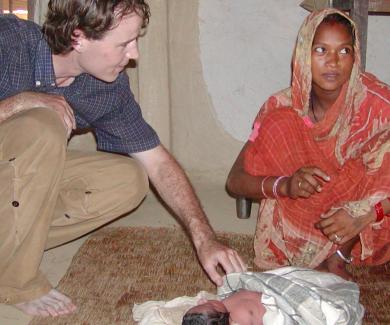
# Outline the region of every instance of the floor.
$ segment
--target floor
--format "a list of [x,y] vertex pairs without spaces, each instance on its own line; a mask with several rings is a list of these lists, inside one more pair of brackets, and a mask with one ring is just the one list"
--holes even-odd
[[[235,200],[227,195],[222,184],[203,181],[194,181],[194,186],[200,198],[206,212],[214,229],[217,230],[253,234],[255,227],[257,205],[252,208],[251,218],[247,219],[239,219],[236,217],[235,204]],[[111,226],[172,226],[177,224],[175,220],[164,208],[158,201],[155,196],[151,193],[147,197],[141,206],[135,211],[129,215],[118,220],[110,225]],[[88,236],[82,238],[73,242],[45,252],[41,268],[48,277],[52,284],[56,285],[65,273],[74,255]],[[30,318],[12,307],[0,304],[0,325],[24,325],[29,323]]]

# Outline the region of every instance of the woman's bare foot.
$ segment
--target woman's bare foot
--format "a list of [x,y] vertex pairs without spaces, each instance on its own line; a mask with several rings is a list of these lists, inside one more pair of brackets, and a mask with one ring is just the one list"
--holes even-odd
[[320,267],[326,268],[328,271],[337,275],[348,281],[353,281],[353,277],[352,276],[346,269],[346,263],[336,254],[334,254],[321,264]]
[[23,303],[13,305],[18,309],[29,315],[38,316],[42,316],[46,317],[48,316],[57,317],[55,316],[70,314],[75,312],[77,308],[70,299],[58,291],[53,288],[49,293],[35,300]]
[[315,268],[315,270],[322,272],[329,272],[329,270],[327,266],[327,261],[323,261],[320,265]]
[[[350,281],[354,281],[352,275],[347,271],[346,266],[346,262],[351,263],[352,258],[350,258],[352,249],[359,239],[360,237],[356,236],[345,243],[341,246],[338,246],[337,252],[335,253],[326,260],[321,263],[315,270],[328,272],[333,273],[341,277],[346,280]],[[343,257],[345,258],[340,258],[339,254]]]

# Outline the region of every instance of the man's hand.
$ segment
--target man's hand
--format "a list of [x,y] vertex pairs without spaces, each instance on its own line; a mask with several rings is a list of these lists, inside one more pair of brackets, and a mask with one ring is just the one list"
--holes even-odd
[[215,235],[204,212],[196,195],[188,179],[183,170],[174,158],[164,147],[160,145],[153,149],[146,151],[133,154],[134,158],[140,161],[145,168],[150,179],[161,197],[164,201],[174,212],[188,232],[194,244],[200,261],[203,267],[210,277],[212,281],[218,285],[222,285],[222,280],[216,270],[217,265],[221,265],[226,273],[245,271],[245,265],[235,251],[221,244],[216,240]]
[[63,122],[65,127],[67,131],[67,137],[69,137],[72,131],[72,130],[76,128],[76,124],[73,111],[69,104],[68,104],[63,96],[54,94],[37,93],[31,92],[19,94],[24,96],[23,100],[28,102],[30,107],[42,107],[51,109],[55,111],[60,117]]
[[218,264],[222,267],[226,274],[236,272],[246,272],[246,266],[236,251],[228,247],[223,245],[215,240],[209,240],[200,245],[197,249],[198,257],[202,266],[210,278],[217,286],[221,286],[223,283],[221,275],[218,274],[217,269]]
[[73,111],[69,104],[66,101],[64,97],[60,95],[46,94],[39,94],[43,97],[40,98],[44,105],[43,107],[46,107],[55,111],[60,117],[63,122],[65,127],[67,131],[67,136],[69,139],[70,133],[71,135],[72,130],[76,128],[76,123]]
[[322,220],[316,223],[315,227],[323,232],[323,234],[336,244],[343,245],[351,239],[360,234],[361,231],[369,224],[375,220],[375,216],[371,213],[361,217],[355,218],[348,214],[348,212],[343,209],[339,209],[335,211],[331,210],[326,214],[322,216]]
[[73,129],[76,129],[76,124],[73,111],[69,104],[66,101],[63,96],[59,95],[33,92],[23,92],[8,98],[0,102],[1,111],[0,122],[5,120],[15,114],[26,110],[40,107],[54,110],[61,118],[67,131],[67,136],[69,137]]

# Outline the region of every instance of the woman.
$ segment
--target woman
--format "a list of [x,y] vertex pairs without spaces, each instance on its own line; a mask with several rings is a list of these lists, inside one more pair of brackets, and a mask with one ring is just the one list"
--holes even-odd
[[361,72],[359,46],[354,22],[345,14],[335,9],[331,8],[309,14],[299,31],[293,61],[292,86],[270,97],[263,106],[255,120],[250,138],[239,155],[228,177],[227,188],[234,195],[262,199],[255,238],[256,264],[266,269],[289,265],[316,268],[332,272],[346,278],[350,278],[345,268],[345,263],[368,264],[381,264],[390,260],[390,202],[388,198],[390,194],[390,88],[370,74]]

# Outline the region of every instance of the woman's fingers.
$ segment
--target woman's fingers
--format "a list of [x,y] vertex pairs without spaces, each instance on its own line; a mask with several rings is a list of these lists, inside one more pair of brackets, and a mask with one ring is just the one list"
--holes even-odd
[[330,176],[325,172],[319,168],[317,167],[313,167],[312,170],[312,175],[318,176],[319,177],[323,180],[327,182],[331,181],[330,180]]
[[312,176],[313,175],[308,174],[304,174],[303,178],[301,179],[303,180],[298,183],[300,189],[309,193],[309,194],[313,194],[316,192],[321,192],[322,188],[321,183]]
[[321,216],[321,220],[314,224],[315,228],[320,230],[329,240],[338,245],[342,245],[344,244],[360,233],[361,229],[364,229],[360,225],[359,219],[354,219],[343,209],[339,209],[335,211],[332,209],[325,214]]
[[315,228],[320,229],[325,236],[331,241],[339,245],[345,243],[350,238],[346,235],[348,235],[343,228],[339,226],[339,225],[328,219],[325,219],[315,224]]
[[303,167],[297,172],[297,176],[298,187],[300,191],[299,196],[307,198],[308,197],[316,192],[322,192],[322,182],[318,178],[318,177],[326,181],[330,181],[330,178],[324,171],[317,167]]
[[289,198],[296,199],[300,197],[304,198],[308,198],[312,195],[316,193],[320,193],[322,190],[322,180],[328,182],[330,179],[329,175],[321,169],[315,166],[305,166],[296,171],[287,181],[287,191]]

